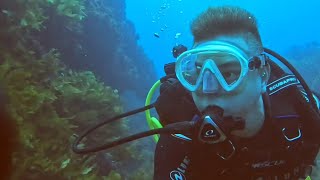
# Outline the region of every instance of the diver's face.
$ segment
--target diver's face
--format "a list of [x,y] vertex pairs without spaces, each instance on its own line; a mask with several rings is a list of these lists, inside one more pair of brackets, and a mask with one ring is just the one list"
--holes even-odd
[[[201,87],[194,92],[192,94],[194,101],[199,110],[202,111],[209,105],[215,105],[220,107],[224,109],[224,115],[228,115],[239,116],[243,117],[248,111],[253,110],[249,108],[255,107],[259,100],[263,91],[263,83],[260,75],[259,74],[258,70],[254,70],[248,72],[246,76],[237,88],[231,92],[224,91],[222,87],[218,87],[217,93],[209,94],[203,93]],[[232,44],[236,46],[245,52],[248,58],[257,55],[251,50],[250,50],[248,42],[240,36],[219,36],[213,40],[224,41]]]

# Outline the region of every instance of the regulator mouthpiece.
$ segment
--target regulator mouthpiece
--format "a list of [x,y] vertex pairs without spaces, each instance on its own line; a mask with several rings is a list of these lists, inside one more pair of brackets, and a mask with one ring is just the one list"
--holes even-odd
[[199,141],[203,143],[210,144],[214,144],[226,141],[229,137],[231,133],[231,131],[236,130],[244,129],[245,123],[245,121],[241,118],[235,118],[231,116],[223,117],[223,113],[224,111],[221,107],[217,106],[208,106],[203,112],[202,121],[200,125],[198,136]]

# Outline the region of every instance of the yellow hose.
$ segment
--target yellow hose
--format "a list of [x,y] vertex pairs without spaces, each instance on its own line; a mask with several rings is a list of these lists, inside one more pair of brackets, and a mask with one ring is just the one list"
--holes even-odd
[[[150,109],[149,109],[145,111],[147,122],[151,130],[154,129],[162,128],[163,127],[158,119],[154,117],[151,117]],[[151,88],[148,93],[146,98],[145,105],[146,106],[150,105],[151,100],[154,93],[156,89],[160,87],[161,83],[161,82],[159,79]],[[157,134],[152,137],[154,137],[154,141],[157,143],[159,139],[160,135],[158,134]]]

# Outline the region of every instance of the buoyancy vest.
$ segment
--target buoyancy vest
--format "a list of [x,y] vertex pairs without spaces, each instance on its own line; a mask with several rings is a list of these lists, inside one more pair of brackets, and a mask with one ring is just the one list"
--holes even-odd
[[[271,117],[267,118],[262,129],[255,138],[243,141],[238,144],[236,156],[228,161],[218,160],[219,166],[214,168],[219,172],[219,177],[233,177],[236,175],[242,175],[246,178],[257,178],[294,179],[305,176],[313,163],[319,149],[319,144],[311,139],[304,122],[308,115],[301,113],[308,107],[301,101],[306,101],[303,91],[299,86],[299,82],[294,75],[286,73],[274,64],[271,64],[271,76],[268,83],[267,91],[264,95],[264,100],[265,106],[269,106],[269,113]],[[200,114],[196,107],[189,92],[185,90],[178,80],[177,80],[172,73],[170,78],[163,82],[160,88],[160,95],[158,99],[159,103],[155,106],[161,122],[164,125],[193,118],[195,114]],[[205,168],[195,168],[198,171],[193,171],[195,177],[212,177],[212,173],[206,174],[212,167],[208,170]],[[203,146],[195,149],[194,151],[210,151],[210,147]],[[193,157],[194,164],[197,165],[204,159]],[[169,70],[166,75],[171,75]],[[161,97],[162,93],[166,95]]]

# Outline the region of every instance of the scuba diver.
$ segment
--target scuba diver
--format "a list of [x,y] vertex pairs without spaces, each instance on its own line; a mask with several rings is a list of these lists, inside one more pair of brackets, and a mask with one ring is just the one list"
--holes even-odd
[[187,47],[181,44],[177,44],[179,45],[175,45],[172,49],[172,54],[174,58],[177,58],[179,55],[188,50]]
[[[315,141],[309,126],[303,126],[302,121],[312,118],[305,110],[311,107],[302,105],[297,96],[301,96],[295,86],[300,82],[293,76],[282,72],[278,67],[271,63],[264,51],[254,16],[245,10],[234,7],[220,7],[218,8],[210,8],[194,20],[191,27],[194,40],[194,44],[192,49],[181,54],[177,59],[175,70],[178,81],[190,94],[188,105],[193,101],[194,105],[189,108],[183,107],[184,111],[197,112],[188,118],[195,122],[200,121],[206,122],[200,125],[199,141],[195,141],[191,134],[175,134],[161,135],[155,152],[154,173],[154,180],[169,179],[175,180],[194,179],[290,179],[306,178],[309,174],[319,149],[319,142]],[[171,114],[158,108],[160,119],[163,124],[172,119]],[[175,92],[166,97],[162,97],[168,100],[174,98]],[[319,117],[319,113],[313,116]],[[318,112],[315,108],[314,113]]]
[[[157,143],[154,160],[154,180],[167,180],[242,179],[275,179],[279,180],[314,179],[320,179],[317,174],[320,142],[320,128],[319,99],[310,89],[302,77],[287,60],[272,50],[263,47],[255,18],[251,13],[238,7],[227,6],[209,8],[195,19],[191,25],[192,34],[194,40],[193,47],[179,55],[175,63],[166,64],[164,68],[166,76],[157,81],[148,94],[144,107],[122,114],[97,124],[86,131],[76,139],[72,147],[74,152],[80,154],[86,154],[108,149],[127,142],[152,135]],[[122,118],[146,110],[146,117],[151,130],[126,137],[95,147],[78,147],[80,141],[87,135],[99,127]],[[160,94],[156,101],[150,104],[154,90],[160,86]],[[152,117],[149,109],[155,107],[160,119]],[[290,71],[282,69],[275,61],[276,59],[285,65]]]

